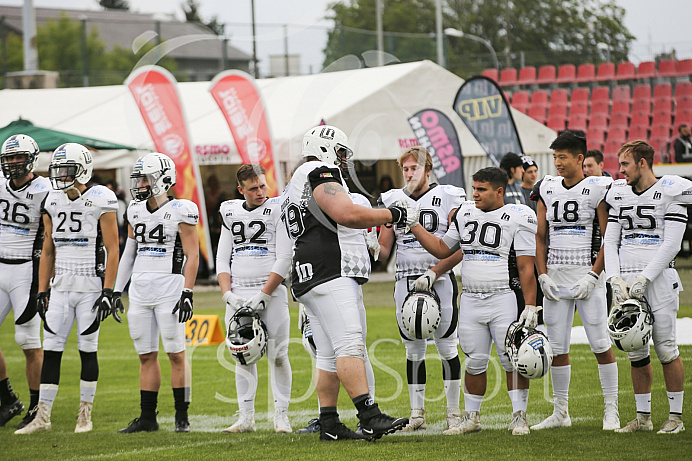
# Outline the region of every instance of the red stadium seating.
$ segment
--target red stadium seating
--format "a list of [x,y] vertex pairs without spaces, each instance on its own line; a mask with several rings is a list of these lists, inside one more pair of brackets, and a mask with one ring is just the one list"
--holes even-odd
[[528,91],[515,91],[512,96],[512,100],[511,104],[515,109],[519,110],[525,114],[529,114],[528,113],[530,106],[530,97]]
[[671,135],[670,123],[666,124],[652,124],[652,128],[650,137],[651,139],[656,138],[669,138]]
[[586,131],[587,145],[587,149],[597,149],[602,150],[605,139],[605,129],[590,128]]
[[536,105],[538,106],[531,105],[528,115],[539,122],[545,124],[547,120],[547,106],[543,105]]
[[672,126],[672,111],[669,107],[664,109],[654,110],[652,116],[652,120],[651,125],[654,126],[664,125],[668,127]]
[[630,89],[629,85],[620,85],[613,88],[612,97],[613,102],[620,101],[625,101],[629,103],[632,99],[630,93]]
[[655,77],[656,73],[656,63],[652,61],[643,61],[638,66],[636,79],[649,79]]
[[572,130],[579,130],[586,131],[588,116],[587,114],[576,113],[572,108],[569,118],[568,123],[568,128]]
[[692,124],[692,107],[683,109],[676,110],[675,116],[676,134],[677,132],[677,128],[680,124],[684,123],[688,125]]
[[593,90],[591,97],[591,111],[592,115],[596,113],[603,114],[609,114],[610,110],[610,104],[609,87],[598,87]]
[[681,82],[676,85],[675,90],[675,96],[676,100],[680,98],[685,96],[689,96],[692,97],[692,82]]
[[601,82],[606,81],[615,80],[615,64],[611,62],[605,62],[600,64],[599,63],[597,75],[595,81]]
[[629,124],[630,117],[629,112],[618,112],[614,111],[611,113],[609,127],[620,126],[628,128]]
[[687,77],[692,75],[692,59],[684,59],[686,60],[681,60],[677,62],[676,71],[677,76],[682,77]]
[[560,105],[569,106],[569,92],[565,89],[556,89],[551,91],[550,96],[550,102],[551,106]]
[[621,144],[625,143],[627,139],[627,131],[626,127],[620,126],[613,126],[611,125],[608,130],[607,135],[608,141],[615,141]]
[[549,108],[548,116],[548,120],[561,117],[566,122],[568,106],[559,104],[554,104],[556,105],[551,104]]
[[507,86],[516,85],[517,81],[517,70],[513,68],[502,69],[500,73],[500,79],[499,84],[502,86]]
[[633,98],[632,112],[644,112],[650,115],[651,109],[651,89],[650,85],[646,84],[640,84],[634,87]]
[[635,67],[633,63],[626,61],[618,64],[617,69],[616,80],[620,81],[621,80],[631,80],[635,79]]
[[661,163],[661,151],[667,151],[669,147],[669,143],[670,139],[669,137],[652,137],[648,141],[650,145],[654,148],[655,153],[654,160],[654,164]]
[[619,176],[619,163],[617,155],[617,152],[621,146],[620,144],[607,142],[606,143],[603,150],[604,156],[604,170],[611,174],[616,180]]
[[590,105],[590,100],[589,89],[585,88],[577,88],[571,91],[571,105],[573,112],[576,107],[583,107],[587,109]]
[[655,103],[661,100],[672,100],[672,87],[670,83],[662,83],[655,85],[653,93],[653,99],[654,103]]
[[593,111],[589,119],[589,128],[601,129],[603,130],[607,129],[608,125],[609,115],[606,113],[593,113]]
[[676,76],[676,60],[663,60],[659,62],[658,69],[658,77],[672,77]]
[[594,64],[588,63],[579,65],[577,72],[577,76],[575,81],[578,83],[586,83],[594,81],[595,77],[595,68]]
[[495,81],[496,83],[499,79],[499,72],[497,69],[491,68],[487,68],[489,69],[485,69],[482,71],[482,75],[491,79]]
[[532,92],[531,97],[531,106],[542,106],[547,108],[548,104],[548,92],[545,90],[537,90]]
[[566,117],[562,116],[559,116],[555,117],[549,116],[547,123],[547,126],[552,129],[556,131],[561,131],[565,129],[566,127]]
[[576,69],[574,65],[570,64],[564,64],[559,67],[558,72],[557,83],[559,84],[572,83],[576,81]]
[[650,108],[648,112],[638,111],[633,110],[631,119],[630,126],[639,126],[648,127],[650,123]]
[[556,82],[556,69],[554,65],[544,65],[539,68],[538,73],[537,82],[539,85],[546,84],[551,84]]
[[617,114],[625,114],[629,118],[631,111],[631,107],[629,103],[624,101],[614,101],[611,110],[611,117]]
[[536,83],[537,76],[536,75],[536,68],[533,66],[527,66],[520,69],[519,74],[517,81],[517,85],[532,85]]
[[647,126],[637,125],[639,126],[631,125],[630,126],[628,137],[629,140],[635,140],[639,139],[644,140],[648,139],[648,130]]

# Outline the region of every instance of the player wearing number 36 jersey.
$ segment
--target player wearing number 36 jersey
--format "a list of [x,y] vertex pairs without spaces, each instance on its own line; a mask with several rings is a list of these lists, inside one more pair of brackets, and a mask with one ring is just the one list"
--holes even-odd
[[[176,182],[175,165],[169,157],[160,153],[151,153],[139,158],[133,167],[131,192],[134,198],[127,210],[128,238],[119,269],[115,289],[117,299],[132,275],[129,291],[130,302],[128,316],[129,331],[140,359],[141,415],[119,432],[127,433],[157,430],[156,411],[160,379],[160,369],[158,360],[159,334],[171,363],[171,380],[175,403],[175,432],[190,432],[188,417],[190,374],[185,354],[185,322],[193,316],[192,294],[199,262],[199,246],[196,226],[199,219],[198,207],[189,200],[171,198],[165,194]],[[119,309],[114,309],[114,316],[118,319]]]

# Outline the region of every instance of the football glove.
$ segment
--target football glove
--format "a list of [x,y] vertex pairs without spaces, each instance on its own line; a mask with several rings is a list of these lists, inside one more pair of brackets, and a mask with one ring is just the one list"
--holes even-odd
[[101,294],[95,302],[92,308],[92,312],[97,311],[97,317],[99,322],[103,322],[111,314],[112,308],[112,299],[113,293],[112,289],[104,288]]
[[392,214],[392,223],[404,229],[404,233],[408,233],[411,228],[419,224],[418,219],[419,217],[420,205],[412,206],[408,200],[400,200],[392,206],[388,208]]
[[530,329],[535,329],[538,324],[538,313],[542,310],[541,306],[526,305],[519,318],[519,322],[523,324],[525,328]]
[[247,300],[234,294],[233,292],[229,290],[223,295],[222,299],[231,310],[233,312],[237,311],[241,306],[247,302]]
[[575,291],[574,296],[575,299],[582,300],[588,298],[593,290],[598,279],[598,275],[593,271],[589,271],[588,273],[574,284],[571,289]]
[[172,314],[178,313],[178,319],[179,323],[184,323],[191,319],[193,315],[193,290],[185,288],[182,292],[180,299],[176,304],[175,308],[173,309]]
[[46,292],[39,292],[37,295],[36,305],[38,314],[43,321],[46,322],[46,314],[48,307],[50,296],[50,289]]
[[113,318],[119,323],[123,323],[120,315],[124,313],[125,311],[121,298],[122,294],[121,292],[113,292],[111,314],[112,312]]
[[553,280],[546,274],[541,274],[538,278],[541,288],[545,297],[546,298],[552,301],[560,301],[559,290],[557,286]]
[[437,278],[437,274],[433,270],[429,269],[421,276],[415,280],[414,285],[414,290],[419,291],[423,291],[432,292],[432,287]]
[[256,312],[261,310],[265,310],[268,305],[272,295],[269,295],[260,290],[260,291],[249,300],[245,303],[245,307],[249,307],[251,309]]
[[629,293],[630,289],[629,285],[619,276],[611,276],[608,280],[611,286],[613,296],[613,300],[615,304],[621,304],[625,301],[630,297]]
[[631,297],[639,300],[643,300],[649,280],[645,276],[641,275],[637,275],[634,280],[634,282],[631,286],[629,292]]
[[367,247],[376,262],[378,259],[381,248],[378,239],[377,231],[374,226],[370,231],[364,231],[365,238]]

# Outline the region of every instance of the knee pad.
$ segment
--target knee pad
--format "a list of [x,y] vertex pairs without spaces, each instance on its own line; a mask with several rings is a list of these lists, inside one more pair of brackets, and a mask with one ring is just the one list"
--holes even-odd
[[80,379],[84,381],[97,381],[99,374],[99,366],[96,352],[87,352],[79,350],[81,361],[82,366]]
[[631,361],[631,367],[636,368],[641,368],[647,366],[650,362],[650,358],[651,357],[647,356],[646,357],[642,359],[634,360],[630,359]]
[[455,335],[455,337],[451,337],[436,339],[435,342],[438,352],[441,358],[448,361],[458,356],[458,339]]
[[358,333],[345,333],[339,338],[334,338],[334,349],[336,357],[352,357],[364,359],[365,353],[365,345],[362,336],[359,331]]
[[666,340],[654,345],[654,348],[658,357],[659,361],[664,365],[668,364],[674,361],[679,355],[679,350],[674,340]]
[[443,372],[443,380],[456,380],[461,379],[461,367],[459,358],[458,356],[450,360],[442,360]]
[[594,354],[599,354],[608,351],[612,346],[609,338],[606,338],[595,341],[591,346],[591,349]]
[[21,324],[15,324],[15,340],[22,350],[41,349],[40,328],[40,318],[37,316],[28,322]]
[[329,372],[333,373],[337,373],[336,360],[336,356],[328,357],[320,357],[319,354],[316,360],[316,368]]
[[407,382],[410,384],[425,384],[427,376],[426,369],[426,365],[425,361],[413,361],[407,360]]
[[465,371],[471,375],[478,375],[483,373],[487,371],[488,365],[488,360],[486,357],[485,359],[473,358],[467,356],[465,362]]
[[62,351],[46,350],[45,349],[44,354],[43,364],[41,372],[41,383],[58,385],[60,380],[61,361],[63,353]]
[[414,362],[419,362],[425,360],[425,356],[426,352],[427,344],[426,340],[408,340],[402,339],[405,346],[406,352],[406,360]]

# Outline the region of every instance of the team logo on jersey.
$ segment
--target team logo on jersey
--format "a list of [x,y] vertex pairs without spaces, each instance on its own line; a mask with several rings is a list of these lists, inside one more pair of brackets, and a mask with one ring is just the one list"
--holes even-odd
[[169,212],[165,213],[163,219],[168,220],[170,220],[172,216]]
[[552,195],[553,193],[552,189],[548,189],[550,190],[547,190],[546,194],[548,195]]
[[176,208],[182,208],[183,204],[182,202],[176,202],[172,204],[172,208],[178,209]]
[[34,194],[28,193],[27,192],[26,197],[29,200],[33,200],[34,196],[32,195]]
[[653,199],[656,200],[660,200],[662,195],[661,192],[657,191],[656,191],[653,196]]
[[502,220],[508,221],[510,220],[510,216],[506,213],[503,213],[501,217]]
[[272,209],[268,208],[263,211],[263,215],[269,215],[271,214],[271,210]]
[[436,196],[432,198],[432,206],[437,207],[441,206],[441,199],[438,197]]
[[586,188],[585,187],[582,191],[582,195],[590,195],[590,189]]

